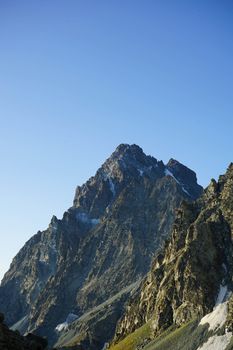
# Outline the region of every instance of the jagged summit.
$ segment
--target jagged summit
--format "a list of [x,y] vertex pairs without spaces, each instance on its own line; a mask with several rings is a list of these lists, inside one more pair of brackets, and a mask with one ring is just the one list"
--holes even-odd
[[121,181],[124,178],[129,178],[129,176],[134,176],[134,177],[146,175],[148,176],[155,171],[155,168],[163,168],[163,162],[159,162],[153,157],[149,155],[146,155],[140,147],[136,145],[120,144],[112,154],[106,161],[102,166],[99,171],[105,179],[109,178]]
[[[83,185],[77,187],[74,199],[73,206],[75,208],[80,208],[93,217],[100,217],[108,206],[111,204],[128,182],[146,176],[152,178],[164,176],[164,166],[163,162],[158,162],[155,158],[146,155],[140,147],[136,145],[120,144],[111,155],[97,171],[94,177],[92,177]],[[93,205],[90,207],[90,202]]]
[[114,162],[118,161],[123,163],[127,163],[124,165],[130,164],[133,162],[138,163],[138,165],[153,165],[157,164],[157,160],[153,157],[145,154],[142,149],[142,148],[135,144],[130,145],[128,144],[120,144],[112,154],[106,161],[105,163]]
[[182,171],[182,175],[188,177],[193,181],[197,181],[196,173],[192,170],[187,167],[178,161],[172,158],[171,158],[167,164],[166,167],[172,171],[173,171],[174,175],[179,174],[179,176]]
[[122,143],[117,146],[115,151],[112,153],[112,157],[117,157],[126,153],[130,153],[132,154],[139,153],[143,154],[143,151],[141,147],[135,144],[130,144]]
[[[91,216],[94,217],[101,216],[104,211],[119,193],[126,184],[134,179],[138,181],[142,178],[150,178],[151,180],[164,177],[165,176],[171,176],[175,182],[185,194],[187,196],[192,199],[196,199],[202,192],[202,187],[197,184],[196,173],[172,158],[165,167],[163,161],[159,161],[155,158],[149,155],[146,155],[138,145],[120,144],[112,154],[97,171],[94,177],[92,177],[83,185],[77,187],[73,204],[74,208],[81,208]],[[94,200],[92,207],[88,204]],[[104,197],[104,201],[98,200]],[[96,191],[98,187],[98,194]]]

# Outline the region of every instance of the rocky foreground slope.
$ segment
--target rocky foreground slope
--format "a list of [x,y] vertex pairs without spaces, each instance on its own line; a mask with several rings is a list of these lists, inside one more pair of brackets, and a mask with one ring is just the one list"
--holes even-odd
[[[4,277],[0,289],[0,310],[5,313],[7,323],[22,332],[34,332],[48,337],[52,343],[61,338],[60,344],[71,343],[75,336],[75,344],[80,343],[85,348],[101,349],[104,343],[113,336],[116,323],[123,311],[126,300],[135,290],[140,280],[148,271],[155,254],[169,234],[174,220],[174,212],[183,199],[190,201],[197,198],[202,193],[202,189],[197,183],[195,173],[177,161],[171,159],[167,165],[150,156],[146,156],[139,146],[133,145],[120,145],[112,155],[97,172],[95,176],[91,178],[82,186],[77,188],[73,205],[64,215],[60,221],[54,216],[47,230],[40,231],[27,242],[14,259],[9,270]],[[71,337],[65,337],[69,329],[73,332]]]
[[36,336],[32,334],[28,334],[27,336],[21,336],[19,332],[10,330],[6,325],[4,322],[4,316],[1,312],[0,315],[0,349],[3,350],[43,350],[48,349],[47,347],[48,343],[46,339]]
[[210,184],[199,199],[193,203],[183,202],[177,211],[171,237],[166,243],[164,248],[157,256],[148,275],[142,283],[139,291],[129,303],[125,314],[117,325],[114,341],[111,347],[112,350],[129,350],[133,349],[158,350],[167,349],[178,350],[228,350],[233,349],[233,299],[232,295],[233,281],[233,247],[232,243],[233,233],[233,164],[231,164],[224,176],[220,176],[219,181],[212,180]]

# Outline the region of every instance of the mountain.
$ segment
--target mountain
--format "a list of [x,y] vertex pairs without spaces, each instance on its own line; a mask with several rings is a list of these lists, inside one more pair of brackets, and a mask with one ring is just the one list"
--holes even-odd
[[195,173],[172,158],[167,165],[143,153],[142,149],[136,145],[121,144],[97,172],[81,187],[77,187],[72,207],[65,212],[61,220],[53,217],[47,230],[38,233],[29,240],[14,258],[9,270],[5,275],[0,288],[0,310],[5,313],[7,323],[15,329],[19,329],[22,333],[31,332],[47,336],[52,344],[57,341],[58,346],[79,342],[83,348],[101,349],[104,343],[113,337],[116,323],[122,314],[127,298],[136,290],[141,280],[148,271],[157,251],[161,248],[171,229],[173,223],[175,210],[183,200],[192,201],[202,194],[202,187],[197,184]]
[[[199,199],[192,203],[183,202],[177,211],[170,239],[166,242],[163,250],[157,255],[147,276],[142,282],[138,292],[131,299],[124,315],[118,323],[114,341],[111,350],[118,350],[145,349],[156,350],[168,349],[175,350],[206,350],[210,349],[221,350],[228,350],[233,349],[233,299],[232,295],[233,281],[233,247],[232,243],[233,233],[233,163],[229,167],[224,176],[220,176],[219,181],[212,180],[210,184]],[[138,334],[142,334],[139,340]]]

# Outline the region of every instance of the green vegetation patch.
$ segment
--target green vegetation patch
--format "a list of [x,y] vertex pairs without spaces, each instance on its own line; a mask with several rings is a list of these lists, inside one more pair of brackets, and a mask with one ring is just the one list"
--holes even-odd
[[149,322],[133,332],[124,339],[117,344],[110,347],[110,350],[134,350],[138,346],[145,343],[147,339],[150,339],[151,333],[151,321],[149,321]]
[[211,334],[208,330],[209,325],[202,325],[198,326],[198,321],[196,320],[188,323],[172,331],[172,329],[170,328],[160,336],[153,341],[144,348],[144,350],[195,350],[207,340]]
[[[209,326],[208,324],[200,325],[198,320],[194,320],[178,328],[173,325],[166,330],[162,334],[152,341],[150,341],[151,335],[151,321],[135,331],[117,344],[110,347],[110,350],[133,350],[140,349],[141,345],[145,345],[142,350],[195,350],[202,345],[207,341],[209,337],[213,335],[213,331],[208,330]],[[226,349],[229,350],[233,350],[232,346]],[[233,343],[233,337],[232,339],[232,345]]]

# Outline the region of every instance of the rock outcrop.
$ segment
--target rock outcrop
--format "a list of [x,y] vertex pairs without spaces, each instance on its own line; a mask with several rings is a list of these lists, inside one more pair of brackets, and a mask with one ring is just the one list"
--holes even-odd
[[[205,315],[212,311],[214,306],[223,302],[232,289],[233,267],[233,247],[232,243],[233,233],[233,166],[231,163],[224,177],[220,176],[219,181],[212,180],[210,184],[199,199],[192,203],[183,202],[177,211],[173,227],[171,238],[166,241],[164,249],[157,255],[147,276],[141,285],[140,291],[128,304],[126,313],[118,323],[114,341],[116,343],[150,320],[155,338],[172,325],[179,327],[195,319],[200,319]],[[228,331],[232,329],[232,297],[228,304],[228,316],[224,323]]]
[[[171,160],[167,165],[150,156],[146,156],[139,146],[123,144],[119,146],[109,159],[103,164],[94,177],[90,178],[83,186],[77,188],[73,204],[60,221],[54,216],[47,230],[39,232],[28,241],[14,259],[9,270],[5,275],[0,288],[0,307],[7,315],[7,323],[23,332],[35,332],[47,336],[53,343],[59,336],[55,330],[57,325],[65,322],[68,314],[73,313],[79,318],[86,313],[114,297],[124,289],[140,280],[148,271],[156,253],[170,233],[174,218],[174,212],[182,200],[193,201],[203,192],[197,182],[195,173],[175,160]],[[109,321],[101,336],[103,344],[113,333],[115,326]],[[89,323],[89,333],[95,332],[97,319],[92,328]],[[114,317],[120,317],[121,304],[120,309],[116,308]]]
[[27,336],[21,336],[19,332],[10,330],[4,323],[4,316],[1,312],[0,315],[0,349],[3,350],[42,350],[47,349],[47,347],[48,343],[46,339],[36,336],[32,334],[28,334]]

